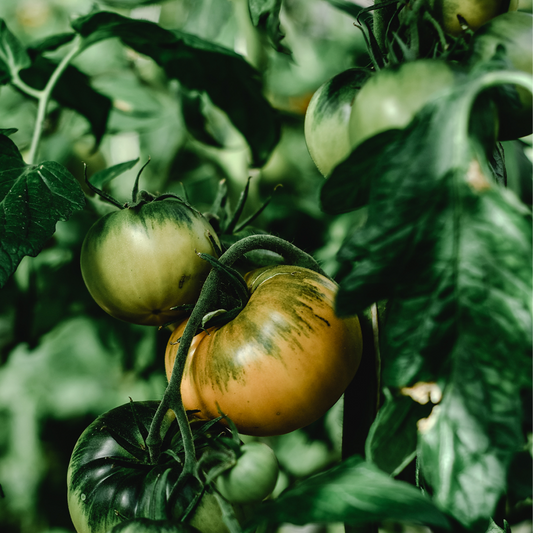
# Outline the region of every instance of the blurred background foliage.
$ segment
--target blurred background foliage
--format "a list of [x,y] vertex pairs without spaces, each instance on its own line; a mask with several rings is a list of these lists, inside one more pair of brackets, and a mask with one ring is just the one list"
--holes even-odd
[[[347,230],[364,222],[364,210],[333,218],[319,211],[318,192],[323,180],[308,154],[303,134],[304,112],[314,91],[326,80],[349,67],[368,65],[364,40],[351,17],[325,0],[285,0],[280,15],[286,53],[275,51],[249,21],[246,0],[171,0],[163,3],[136,7],[134,0],[98,2],[87,0],[1,0],[0,17],[25,45],[52,34],[70,31],[69,20],[95,9],[116,11],[132,18],[148,19],[170,29],[180,29],[229,48],[245,56],[263,75],[265,95],[281,115],[282,137],[264,168],[249,169],[249,150],[241,135],[205,95],[185,95],[176,80],[169,80],[155,63],[122,46],[117,40],[107,40],[88,49],[75,60],[75,66],[91,77],[91,84],[114,101],[107,132],[96,151],[88,122],[71,110],[51,106],[41,150],[41,159],[59,161],[83,183],[83,162],[87,163],[89,175],[106,167],[135,158],[152,161],[143,174],[141,186],[153,192],[187,192],[190,201],[202,211],[208,210],[221,179],[226,179],[233,205],[249,176],[253,177],[247,212],[252,212],[271,194],[272,202],[254,225],[290,241],[318,258],[330,275],[341,276],[343,271],[335,256]],[[82,281],[79,266],[80,246],[90,225],[110,207],[88,193],[87,208],[57,226],[57,231],[38,258],[26,258],[0,294],[0,480],[5,498],[0,498],[0,529],[1,533],[73,532],[66,504],[66,471],[71,452],[79,435],[97,415],[129,400],[160,399],[165,387],[164,352],[169,332],[127,324],[109,317],[93,302]],[[277,493],[292,482],[329,466],[340,458],[341,404],[312,426],[282,437],[267,439],[277,454],[282,467]],[[0,127],[19,129],[11,138],[23,153],[29,149],[36,113],[36,104],[9,86],[0,88]],[[531,147],[528,139],[505,144],[510,186],[526,203],[531,204]],[[110,183],[109,192],[123,202],[129,199],[137,167]]]

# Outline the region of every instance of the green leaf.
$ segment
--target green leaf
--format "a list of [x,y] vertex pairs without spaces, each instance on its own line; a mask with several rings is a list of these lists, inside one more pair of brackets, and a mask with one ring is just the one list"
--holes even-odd
[[150,57],[163,68],[169,78],[177,79],[187,90],[206,92],[214,104],[227,113],[234,126],[244,135],[251,149],[254,166],[263,166],[280,137],[280,125],[278,115],[263,96],[260,75],[242,57],[230,50],[177,30],[169,31],[152,22],[130,19],[114,13],[99,12],[74,20],[72,27],[84,37],[85,47],[100,40],[117,37],[126,45],[140,53]]
[[31,63],[30,58],[26,51],[20,42],[10,31],[7,27],[4,21],[0,19],[0,84],[5,84],[9,82],[15,74],[22,69],[28,67]]
[[265,32],[272,46],[277,51],[288,55],[292,55],[290,49],[283,45],[282,41],[286,35],[281,31],[279,18],[282,0],[248,0],[248,5],[252,22],[257,27]]
[[97,172],[91,176],[90,183],[94,186],[100,188],[118,176],[130,169],[134,167],[138,163],[139,159],[138,157],[137,159],[117,164],[110,167]]
[[257,508],[252,524],[275,523],[290,523],[296,525],[343,522],[353,525],[389,519],[407,521],[436,526],[449,529],[449,523],[444,514],[436,508],[434,504],[416,488],[404,482],[394,480],[374,466],[366,462],[360,456],[353,456],[338,465],[324,472],[304,480],[294,487],[284,492],[275,500],[264,504]]
[[436,504],[473,531],[484,531],[505,488],[507,471],[512,454],[522,447],[520,390],[531,385],[532,320],[531,297],[533,290],[531,276],[532,237],[530,212],[509,192],[499,187],[478,138],[467,133],[475,95],[494,77],[490,75],[468,80],[451,94],[426,107],[398,139],[392,139],[384,151],[370,154],[377,168],[370,183],[367,225],[349,237],[340,254],[355,266],[341,284],[336,305],[342,314],[354,313],[380,299],[389,298],[388,315],[382,350],[385,386],[402,388],[420,382],[437,382],[443,393],[442,403],[435,408],[418,441],[423,476],[431,487]]
[[55,162],[47,161],[37,165],[26,165],[13,142],[6,136],[0,134],[0,287],[2,287],[25,255],[36,256],[41,250],[48,239],[53,235],[57,221],[66,221],[74,211],[83,209],[85,203],[85,198],[79,184],[66,168]]
[[386,401],[379,411],[367,438],[365,448],[366,459],[384,471],[394,476],[400,473],[415,457],[417,446],[417,425],[418,420],[428,417],[433,407],[432,403],[419,404],[407,396],[392,396],[389,390],[384,390]]
[[[93,134],[98,146],[106,130],[107,122],[112,105],[111,100],[91,87],[89,77],[70,64],[62,74],[52,92],[52,97],[60,104],[76,111],[82,115],[90,122]],[[55,62],[38,55],[30,67],[21,71],[20,76],[27,84],[37,89],[43,89],[57,66]]]
[[51,52],[56,50],[62,46],[71,42],[74,38],[76,34],[72,32],[56,34],[54,34],[34,43],[28,48],[28,52],[30,56],[34,57],[41,54],[45,52]]
[[346,13],[356,19],[361,12],[365,8],[362,6],[351,2],[340,0],[327,0],[331,5],[340,10]]
[[188,93],[184,91],[181,96],[182,110],[183,117],[188,131],[192,135],[199,141],[218,148],[222,147],[221,143],[208,131],[208,126],[206,118],[203,111],[204,107],[203,95],[199,93]]

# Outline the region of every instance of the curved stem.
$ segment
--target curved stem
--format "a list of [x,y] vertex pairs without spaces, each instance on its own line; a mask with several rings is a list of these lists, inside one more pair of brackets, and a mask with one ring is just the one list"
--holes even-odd
[[72,48],[63,58],[54,71],[43,90],[36,90],[25,83],[19,76],[18,72],[12,77],[12,83],[22,91],[38,100],[38,107],[37,116],[32,139],[28,161],[29,164],[34,164],[45,121],[47,107],[53,90],[59,78],[75,55],[80,52],[82,43],[82,37],[78,35],[74,38]]
[[[196,475],[196,459],[194,441],[183,404],[181,393],[181,382],[190,346],[195,335],[205,315],[210,312],[218,300],[218,293],[222,274],[218,269],[212,268],[203,286],[198,300],[192,312],[181,337],[171,376],[166,390],[154,416],[146,442],[149,449],[151,461],[155,462],[160,454],[161,442],[160,428],[164,415],[169,408],[175,412],[183,441],[185,453],[184,467],[179,479],[185,478],[189,474]],[[230,266],[248,252],[258,249],[266,249],[274,252],[282,256],[288,264],[304,267],[326,276],[314,258],[281,238],[269,235],[253,235],[236,242],[219,258],[219,262],[226,266]]]

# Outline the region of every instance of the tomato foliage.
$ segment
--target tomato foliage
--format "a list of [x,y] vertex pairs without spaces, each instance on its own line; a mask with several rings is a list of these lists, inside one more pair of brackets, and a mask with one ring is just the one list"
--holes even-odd
[[[59,5],[16,3],[8,21],[0,20],[0,108],[6,116],[0,135],[0,332],[0,415],[0,454],[0,520],[8,533],[70,527],[70,522],[37,517],[58,507],[46,489],[65,474],[48,475],[74,445],[68,438],[129,388],[158,400],[132,403],[104,413],[82,434],[72,454],[68,476],[68,504],[77,533],[184,531],[238,533],[283,524],[342,523],[373,533],[386,521],[414,522],[440,532],[478,533],[510,531],[531,505],[532,277],[531,159],[532,15],[526,5],[516,12],[516,1],[378,1],[366,7],[334,0],[169,1],[103,0],[110,7],[63,17],[56,34],[47,25]],[[112,212],[90,193],[96,184],[105,196],[122,192],[113,177],[133,167],[139,154],[153,158],[146,176],[157,196],[134,197],[131,205]],[[294,454],[321,453],[317,475],[299,474],[286,449]],[[132,324],[103,315],[83,287],[82,274],[95,300],[110,314]],[[165,325],[174,319],[173,331],[136,328],[136,324]],[[263,200],[281,182],[283,199]],[[260,440],[242,445],[236,430]],[[244,502],[264,499],[250,513]],[[12,2],[1,3],[0,18],[9,10]]]

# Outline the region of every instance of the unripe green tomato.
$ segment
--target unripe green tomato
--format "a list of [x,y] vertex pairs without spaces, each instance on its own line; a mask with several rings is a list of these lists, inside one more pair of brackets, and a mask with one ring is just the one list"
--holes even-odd
[[277,459],[272,449],[264,443],[258,442],[252,442],[241,446],[242,454],[234,466],[220,475],[216,480],[216,486],[221,495],[232,504],[243,504],[260,502],[272,493],[277,481],[279,470]]
[[415,114],[426,104],[440,93],[452,87],[455,80],[455,73],[445,61],[420,59],[416,61],[404,63],[395,68],[387,68],[380,71],[370,78],[359,91],[352,107],[349,123],[349,135],[350,143],[354,148],[365,140],[383,131],[396,128],[405,128],[413,119]]
[[336,165],[346,158],[351,151],[351,146],[348,134],[348,126],[352,105],[357,92],[364,81],[368,77],[368,73],[362,69],[351,68],[335,76],[320,86],[313,96],[306,111],[304,126],[304,133],[307,146],[311,157],[319,170],[325,177],[329,176]]
[[[513,68],[533,76],[533,15],[522,12],[509,12],[498,16],[486,23],[475,33],[472,48],[471,63],[492,59],[496,53],[498,46],[504,45],[506,56]],[[521,109],[515,109],[508,106],[499,109],[499,140],[505,140],[515,139],[533,133],[532,116],[532,93],[522,86],[515,86],[521,105]]]
[[463,23],[471,30],[475,31],[488,21],[497,16],[508,11],[515,11],[518,7],[518,0],[434,0],[432,8],[435,17],[440,23],[445,33],[455,36],[459,36],[464,32]]
[[84,240],[81,253],[81,272],[87,288],[100,307],[113,317],[137,324],[158,326],[177,320],[184,315],[182,310],[170,310],[176,306],[196,303],[203,284],[210,270],[210,265],[198,256],[196,252],[216,255],[208,234],[218,243],[215,231],[203,215],[179,199],[167,198],[150,202],[138,207],[128,208],[113,212],[102,217],[91,227]]

